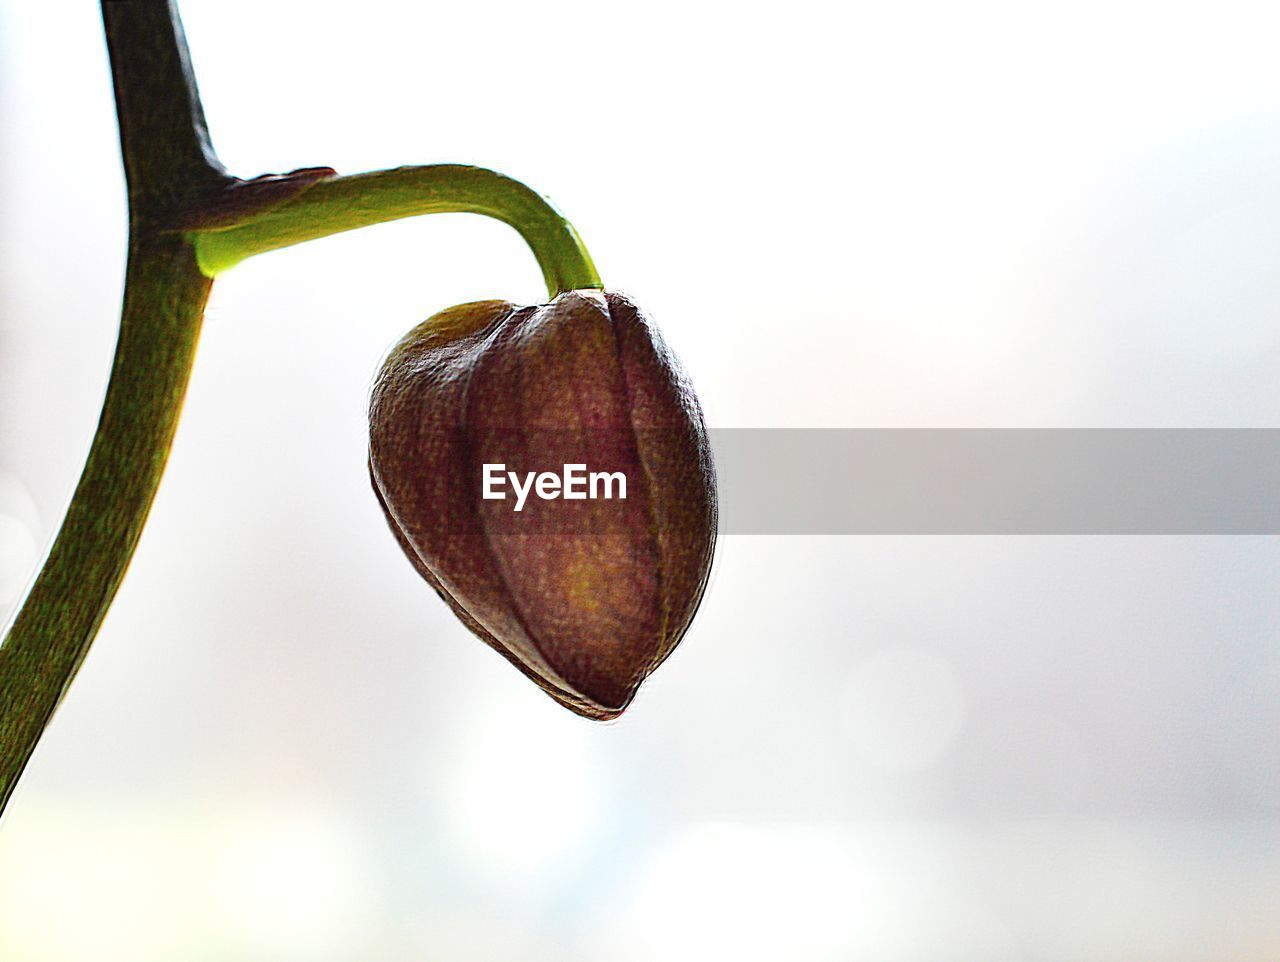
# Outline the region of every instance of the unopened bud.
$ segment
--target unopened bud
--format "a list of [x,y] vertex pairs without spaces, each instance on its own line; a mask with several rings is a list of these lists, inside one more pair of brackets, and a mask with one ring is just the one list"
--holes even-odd
[[715,541],[717,511],[714,473],[703,416],[691,387],[652,323],[624,295],[573,290],[535,308],[488,300],[447,309],[414,329],[393,349],[376,380],[371,403],[370,470],[375,490],[400,545],[422,575],[470,629],[565,706],[592,719],[614,718],[629,705],[641,683],[674,649],[690,624],[706,585]]

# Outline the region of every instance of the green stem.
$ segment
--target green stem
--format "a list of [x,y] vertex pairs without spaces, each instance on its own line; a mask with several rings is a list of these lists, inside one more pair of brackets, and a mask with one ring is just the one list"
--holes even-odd
[[571,225],[544,199],[517,181],[478,168],[454,166],[408,168],[337,179],[322,167],[244,182],[225,173],[210,145],[174,0],[101,0],[113,76],[130,212],[129,258],[119,339],[103,410],[86,464],[51,553],[0,644],[0,813],[86,655],[133,555],[159,484],[178,421],[213,275],[252,255],[382,221],[432,212],[469,211],[495,217],[518,229],[536,255],[551,291],[601,286],[595,268]]
[[517,230],[537,258],[551,295],[574,289],[603,287],[590,257],[572,225],[547,200],[518,181],[484,168],[460,165],[416,166],[321,180],[296,197],[231,228],[191,233],[201,268],[213,277],[248,257],[341,232],[401,218],[433,213],[468,212],[494,217]]
[[123,164],[127,181],[131,232],[163,230],[172,213],[235,182],[218,161],[209,138],[182,25],[174,0],[102,0],[102,14],[111,65]]
[[39,739],[83,661],[129,564],[156,492],[178,420],[211,281],[199,270],[190,242],[165,227],[170,212],[191,206],[195,199],[221,190],[232,181],[218,165],[210,147],[179,18],[171,0],[103,0],[102,11],[112,68],[130,210],[129,254],[119,339],[103,409],[86,464],[51,552],[0,645],[0,812],[5,807]]
[[50,555],[0,649],[0,812],[7,802],[40,737],[84,659],[128,566],[158,487],[178,421],[205,304],[212,282],[199,271],[191,248],[181,237],[135,239],[130,251],[120,336],[100,423],[82,475]]

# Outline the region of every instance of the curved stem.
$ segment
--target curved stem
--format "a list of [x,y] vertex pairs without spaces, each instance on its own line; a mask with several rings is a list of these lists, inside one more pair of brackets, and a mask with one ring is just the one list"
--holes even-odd
[[544,197],[517,181],[488,169],[462,165],[415,166],[321,180],[294,198],[228,229],[195,231],[190,234],[201,268],[212,277],[251,256],[353,229],[417,215],[450,212],[471,212],[495,218],[513,227],[522,236],[538,260],[551,295],[574,289],[599,288],[603,286],[587,251],[571,224]]
[[0,812],[4,808],[39,739],[83,661],[128,566],[157,489],[177,424],[211,280],[200,271],[190,242],[165,227],[168,216],[232,182],[213,158],[174,0],[102,0],[102,10],[113,74],[130,208],[130,246],[120,333],[104,406],[88,459],[53,547],[37,579],[0,643]]
[[178,236],[137,242],[131,247],[120,336],[100,423],[83,472],[50,555],[0,648],[0,811],[4,807],[39,738],[83,660],[117,590],[137,544],[163,472],[180,413],[205,304],[212,282],[199,271],[189,245]]
[[414,167],[336,179],[324,167],[243,182],[226,174],[210,145],[174,0],[102,0],[119,120],[130,213],[129,261],[117,351],[100,421],[83,473],[47,561],[0,643],[0,813],[5,806],[40,737],[84,659],[131,560],[161,478],[177,424],[213,275],[252,255],[387,220],[433,212],[468,211],[492,216],[513,226],[531,246],[552,292],[601,286],[592,262],[573,228],[546,200],[520,183],[485,169],[461,166]]

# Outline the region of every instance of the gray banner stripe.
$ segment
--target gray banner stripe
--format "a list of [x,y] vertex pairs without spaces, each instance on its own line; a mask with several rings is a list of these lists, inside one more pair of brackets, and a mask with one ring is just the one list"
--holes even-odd
[[711,431],[721,495],[721,533],[728,534],[1280,534],[1280,429],[720,429]]

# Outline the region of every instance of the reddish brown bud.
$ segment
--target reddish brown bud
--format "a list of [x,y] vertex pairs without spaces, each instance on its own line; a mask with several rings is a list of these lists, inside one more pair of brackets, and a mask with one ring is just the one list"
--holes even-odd
[[705,426],[694,392],[655,328],[630,300],[618,294],[575,290],[536,308],[489,300],[444,310],[410,332],[392,351],[376,380],[371,403],[370,467],[373,484],[393,532],[415,567],[470,629],[569,709],[586,716],[606,720],[623,712],[641,683],[678,645],[700,601],[709,571],[716,530],[715,481]]

